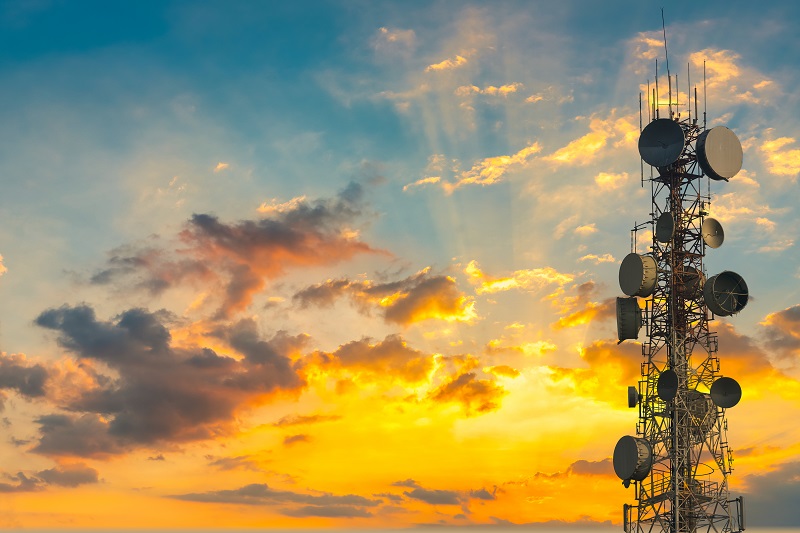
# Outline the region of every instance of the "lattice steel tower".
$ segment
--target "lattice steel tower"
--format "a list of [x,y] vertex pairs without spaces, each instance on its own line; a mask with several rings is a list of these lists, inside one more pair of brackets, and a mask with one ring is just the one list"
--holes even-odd
[[[648,124],[642,129],[638,145],[643,162],[652,168],[648,180],[652,191],[650,219],[632,229],[632,252],[622,260],[619,274],[621,290],[629,297],[617,298],[618,340],[637,339],[643,326],[645,331],[642,349],[641,377],[637,387],[628,387],[628,406],[639,410],[636,436],[623,436],[615,447],[613,460],[615,471],[627,489],[633,482],[636,504],[623,506],[624,530],[633,533],[656,532],[737,532],[745,530],[743,498],[730,499],[728,481],[733,460],[726,438],[727,424],[724,413],[741,399],[741,388],[735,380],[721,375],[717,336],[709,327],[715,317],[737,314],[748,302],[748,289],[742,277],[728,270],[706,279],[703,261],[707,249],[720,247],[724,239],[721,224],[708,216],[711,181],[728,181],[742,168],[742,147],[734,132],[723,126],[706,129],[705,111],[698,125],[697,92],[695,88],[693,117],[690,90],[682,114],[672,96],[674,78],[668,72],[670,90],[667,102],[659,102],[658,88],[648,89]],[[653,231],[652,245],[644,254],[637,253],[636,233],[648,227]]]

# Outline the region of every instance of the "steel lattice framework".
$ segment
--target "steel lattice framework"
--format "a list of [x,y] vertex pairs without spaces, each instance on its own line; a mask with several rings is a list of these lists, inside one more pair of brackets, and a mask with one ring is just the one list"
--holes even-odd
[[[733,460],[726,438],[727,425],[724,409],[715,405],[708,392],[720,373],[717,335],[709,330],[709,323],[713,316],[704,301],[703,294],[705,243],[702,236],[701,227],[710,202],[710,193],[703,193],[704,175],[699,167],[695,144],[703,130],[690,118],[678,122],[687,141],[677,162],[658,170],[658,175],[650,178],[652,204],[651,221],[634,228],[632,253],[636,251],[636,231],[649,224],[654,226],[661,213],[670,212],[676,226],[670,243],[662,243],[653,236],[651,252],[657,263],[657,280],[652,296],[645,300],[643,315],[646,338],[642,345],[643,360],[639,388],[637,436],[648,441],[652,449],[652,466],[645,480],[635,482],[636,505],[624,505],[625,530],[632,533],[669,532],[712,532],[725,533],[744,530],[742,499],[730,500],[728,482]],[[669,368],[678,375],[678,393],[672,401],[665,401],[657,394],[658,377]]]

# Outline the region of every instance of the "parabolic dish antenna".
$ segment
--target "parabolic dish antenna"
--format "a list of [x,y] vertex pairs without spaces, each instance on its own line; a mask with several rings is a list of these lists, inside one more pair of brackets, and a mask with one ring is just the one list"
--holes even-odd
[[619,276],[620,287],[625,295],[632,296],[638,296],[647,297],[651,295],[655,289],[657,278],[657,271],[656,260],[651,256],[630,253],[623,260],[620,267]]
[[700,134],[697,140],[697,159],[703,171],[712,179],[726,181],[734,176],[741,170],[743,159],[743,153],[741,144],[737,136],[729,128],[722,126],[717,126]]
[[730,408],[735,406],[740,401],[742,394],[742,390],[737,381],[732,378],[726,377],[722,377],[714,381],[710,390],[711,399],[715,405],[724,408]]
[[662,243],[667,243],[671,241],[674,233],[675,227],[674,219],[671,213],[665,210],[659,217],[656,222],[655,229],[655,236],[656,240]]
[[642,481],[647,477],[652,465],[652,448],[649,442],[645,439],[629,436],[625,436],[620,439],[615,447],[613,458],[613,464],[615,472],[619,478],[623,480],[629,480]]
[[628,386],[628,408],[635,408],[638,403],[639,399],[639,395],[637,389],[633,386]]
[[626,298],[617,297],[616,302],[618,337],[619,341],[621,342],[627,339],[637,339],[641,325],[642,318],[640,309],[636,297]]
[[687,409],[691,418],[692,432],[697,439],[702,440],[715,423],[717,419],[717,410],[710,396],[695,390],[689,390],[686,399],[687,405]]
[[659,375],[657,382],[657,394],[663,401],[667,402],[671,401],[676,397],[678,389],[678,376],[673,370],[667,369]]
[[731,271],[725,271],[709,278],[704,285],[703,290],[705,302],[709,309],[715,314],[719,316],[729,316],[740,312],[746,305],[748,301],[749,293],[747,286],[743,278],[739,275]]
[[680,156],[684,148],[685,142],[684,132],[678,123],[669,119],[656,119],[648,124],[641,133],[638,145],[640,156],[648,164],[655,167],[665,167],[675,162]]
[[724,232],[721,224],[715,218],[706,218],[703,222],[701,228],[702,237],[706,245],[714,249],[718,248],[723,244],[724,238]]

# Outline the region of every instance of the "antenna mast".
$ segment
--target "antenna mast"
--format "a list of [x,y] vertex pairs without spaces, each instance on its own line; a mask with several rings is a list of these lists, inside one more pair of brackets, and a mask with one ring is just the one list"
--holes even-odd
[[[705,64],[703,130],[691,116],[691,84],[689,71],[688,118],[672,113],[671,80],[667,57],[667,70],[670,83],[669,118],[659,118],[657,62],[652,116],[641,132],[638,145],[641,160],[651,166],[651,220],[635,225],[631,234],[649,224],[653,229],[652,245],[647,253],[636,253],[634,239],[631,252],[623,259],[619,274],[620,286],[626,297],[617,298],[617,326],[619,342],[638,339],[643,325],[646,333],[641,345],[643,362],[638,386],[628,387],[628,407],[639,409],[635,436],[623,436],[614,448],[613,467],[626,488],[633,484],[636,504],[623,506],[623,521],[625,533],[739,533],[745,529],[743,497],[730,499],[728,481],[733,460],[727,441],[726,410],[735,406],[741,398],[741,388],[735,380],[721,375],[717,335],[709,326],[716,317],[736,315],[748,302],[748,287],[740,275],[726,270],[707,279],[703,261],[707,250],[718,248],[725,237],[720,223],[707,215],[710,202],[710,181],[728,181],[742,168],[742,146],[735,134],[723,126],[706,130],[705,93]],[[664,19],[662,10],[665,56],[667,51]],[[704,191],[704,180],[708,180],[708,192]]]

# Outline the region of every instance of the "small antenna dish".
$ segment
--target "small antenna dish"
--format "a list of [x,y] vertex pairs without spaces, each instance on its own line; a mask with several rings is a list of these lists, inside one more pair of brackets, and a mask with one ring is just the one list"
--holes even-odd
[[659,217],[656,222],[655,231],[655,236],[656,240],[662,243],[669,243],[672,239],[675,228],[675,222],[671,213],[665,210]]
[[724,232],[721,224],[715,218],[707,218],[703,221],[701,229],[702,237],[706,245],[714,249],[718,248],[723,244],[724,238]]
[[655,289],[657,278],[657,267],[656,260],[652,256],[630,253],[623,260],[620,267],[619,276],[620,287],[623,293],[629,296],[636,296],[647,297],[651,295]]
[[722,408],[731,408],[738,404],[742,395],[742,390],[737,381],[732,378],[726,377],[721,377],[712,384],[710,391],[711,398],[714,404]]
[[617,325],[619,342],[621,342],[627,339],[637,339],[641,328],[642,318],[641,309],[639,308],[637,298],[624,298],[618,297],[616,301]]
[[743,159],[743,153],[741,144],[737,136],[729,128],[722,126],[717,126],[700,134],[697,140],[697,149],[698,161],[702,169],[709,178],[716,180],[722,180],[726,181],[734,176],[741,170]]
[[638,403],[639,399],[639,395],[637,389],[633,386],[628,386],[628,408],[635,408]]
[[672,120],[666,119],[657,119],[649,123],[641,133],[638,145],[640,156],[648,164],[655,167],[665,167],[677,161],[683,151],[685,143],[684,132],[678,123]]
[[748,301],[749,293],[747,286],[743,278],[739,275],[731,271],[723,271],[723,272],[709,278],[704,285],[703,292],[706,305],[712,312],[718,316],[729,316],[740,312],[746,305]]
[[699,291],[705,280],[704,274],[691,266],[687,265],[683,267],[683,272],[678,275],[676,281],[676,290],[678,294],[686,298],[694,297]]
[[678,389],[678,375],[671,369],[667,369],[659,375],[657,382],[657,394],[663,401],[667,402],[671,401],[676,397]]
[[652,465],[652,458],[653,454],[651,445],[646,439],[629,436],[625,436],[620,439],[615,447],[613,458],[613,464],[615,472],[620,479],[625,480],[643,481],[649,473]]

